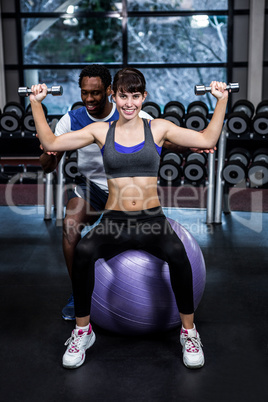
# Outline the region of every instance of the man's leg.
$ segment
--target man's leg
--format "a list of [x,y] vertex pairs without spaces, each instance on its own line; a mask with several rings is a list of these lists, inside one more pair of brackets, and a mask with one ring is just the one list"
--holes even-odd
[[86,225],[91,225],[99,218],[100,214],[86,201],[82,198],[76,197],[71,199],[70,199],[66,207],[66,212],[65,217],[63,223],[63,250],[67,268],[70,276],[71,277],[72,268],[74,252],[76,246],[81,238],[81,232]]
[[[76,197],[70,199],[66,207],[66,212],[65,217],[63,223],[63,240],[62,238],[63,251],[66,263],[70,278],[71,278],[74,253],[76,247],[81,238],[81,232],[86,225],[91,225],[99,218],[100,214],[86,201],[82,198]],[[71,295],[66,306],[62,309],[62,317],[67,320],[74,320],[75,318],[73,296]]]

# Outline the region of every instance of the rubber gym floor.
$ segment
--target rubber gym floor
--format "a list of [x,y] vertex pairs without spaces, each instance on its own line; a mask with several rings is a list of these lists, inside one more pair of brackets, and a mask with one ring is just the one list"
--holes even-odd
[[56,226],[55,219],[44,221],[44,210],[42,206],[13,207],[0,206],[1,240],[1,291],[0,295],[1,317],[1,350],[0,400],[15,402],[89,401],[96,402],[149,402],[154,401],[185,402],[220,402],[245,401],[263,402],[268,400],[268,213],[234,212],[222,216],[222,224],[206,225],[206,213],[204,209],[187,209],[165,208],[166,215],[178,221],[188,229],[197,240],[205,257],[207,273],[205,292],[196,312],[195,322],[201,335],[206,361],[203,369],[189,370],[183,364],[178,329],[147,336],[125,336],[114,334],[94,326],[97,338],[96,343],[87,353],[85,364],[77,370],[66,370],[61,365],[61,359],[65,349],[64,343],[70,335],[75,323],[61,319],[61,310],[70,295],[71,287],[63,257],[61,245],[62,226]]

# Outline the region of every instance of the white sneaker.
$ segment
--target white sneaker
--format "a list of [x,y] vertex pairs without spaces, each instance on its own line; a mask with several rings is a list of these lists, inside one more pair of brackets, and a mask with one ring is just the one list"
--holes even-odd
[[88,331],[84,331],[80,329],[73,329],[71,336],[64,344],[68,346],[65,353],[64,353],[62,361],[63,367],[71,369],[80,367],[84,362],[87,349],[91,347],[94,343],[96,339],[95,333],[93,332],[91,324]]
[[205,360],[204,357],[204,353],[203,353],[201,340],[198,332],[197,332],[195,328],[193,330],[189,330],[189,333],[186,329],[181,329],[180,338],[180,342],[182,346],[183,358],[183,362],[186,367],[194,369],[197,368],[201,368],[204,364]]

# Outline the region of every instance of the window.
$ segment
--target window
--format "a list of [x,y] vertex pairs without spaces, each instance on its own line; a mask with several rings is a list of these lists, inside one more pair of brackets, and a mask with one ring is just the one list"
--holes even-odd
[[[100,63],[106,65],[113,75],[118,69],[128,65],[140,68],[146,78],[149,95],[148,100],[158,103],[162,110],[168,101],[177,100],[187,106],[191,101],[198,100],[194,94],[194,85],[199,84],[209,85],[212,79],[227,81],[230,62],[228,55],[228,44],[230,40],[229,17],[228,0],[222,0],[146,0],[22,0],[15,2],[17,9],[13,12],[21,44],[21,61],[18,66],[6,65],[6,70],[18,69],[21,77],[21,85],[31,86],[34,82],[46,82],[49,86],[59,84],[63,86],[64,94],[62,98],[51,96],[45,99],[49,114],[60,115],[66,113],[73,103],[80,100],[80,91],[78,87],[78,77],[82,67],[90,63]],[[207,95],[202,98],[212,111],[215,105],[213,98]],[[11,18],[13,14],[9,12],[7,18]]]

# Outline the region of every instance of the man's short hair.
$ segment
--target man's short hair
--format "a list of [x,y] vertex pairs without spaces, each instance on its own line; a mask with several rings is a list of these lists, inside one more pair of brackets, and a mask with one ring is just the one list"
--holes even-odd
[[89,65],[84,68],[81,72],[79,76],[79,87],[81,88],[82,79],[85,77],[100,77],[105,89],[106,90],[111,84],[112,80],[111,75],[109,71],[106,67],[101,65],[93,64],[94,65]]

